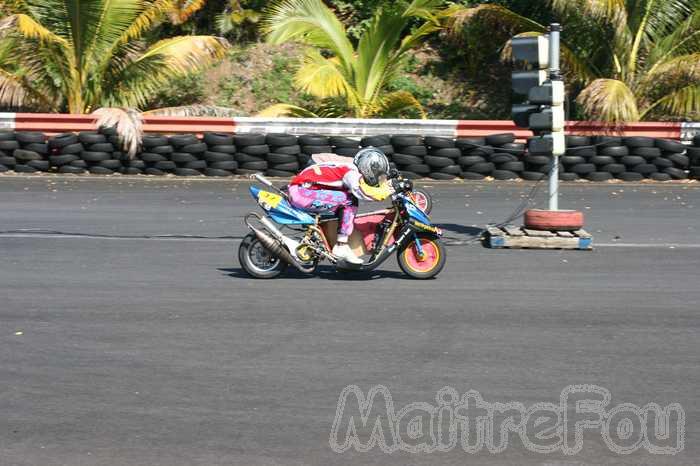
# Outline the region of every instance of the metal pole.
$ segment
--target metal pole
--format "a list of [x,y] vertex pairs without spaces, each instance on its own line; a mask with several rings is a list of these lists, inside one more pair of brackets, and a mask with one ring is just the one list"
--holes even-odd
[[[551,23],[549,30],[549,60],[550,64],[549,71],[549,79],[552,81],[561,79],[560,70],[560,36],[561,26],[557,23]],[[558,156],[553,154],[551,158],[548,183],[549,189],[549,202],[548,209],[554,211],[558,210],[559,173],[559,169]]]
[[550,79],[560,79],[560,35],[561,27],[559,23],[551,23],[549,30],[549,43]]
[[549,169],[549,200],[548,209],[554,211],[558,210],[558,199],[559,177],[559,171],[558,156],[552,156]]

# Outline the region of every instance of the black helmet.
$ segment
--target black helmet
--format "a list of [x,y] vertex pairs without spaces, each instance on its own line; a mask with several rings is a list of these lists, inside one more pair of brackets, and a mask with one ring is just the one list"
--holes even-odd
[[380,149],[370,146],[360,150],[355,156],[353,160],[355,165],[367,184],[371,186],[378,186],[380,176],[388,174],[390,168],[389,161],[385,154]]

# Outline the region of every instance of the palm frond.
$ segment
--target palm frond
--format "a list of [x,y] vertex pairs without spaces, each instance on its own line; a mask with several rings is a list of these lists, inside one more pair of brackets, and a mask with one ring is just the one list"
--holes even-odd
[[[608,42],[606,47],[610,49],[609,54],[621,57],[625,57],[630,53],[634,40],[630,24],[629,11],[626,0],[548,0],[552,10],[563,20],[564,24],[581,23],[587,26],[584,30],[595,30],[591,34],[592,38],[597,38]],[[608,37],[607,31],[612,31],[612,37]]]
[[601,19],[609,23],[613,23],[619,21],[627,22],[627,7],[626,0],[549,0],[551,6],[554,11],[561,15],[573,14],[589,16],[597,19]]
[[28,15],[22,14],[15,14],[0,20],[0,37],[4,36],[9,32],[14,31],[28,39],[37,39],[43,43],[52,44],[56,44],[63,47],[68,46],[68,42],[63,38],[54,33]]
[[627,86],[624,82],[612,79],[597,79],[587,86],[578,96],[577,101],[582,107],[588,117],[597,120],[612,123],[618,123],[639,121],[640,117],[635,95]]
[[700,8],[679,24],[673,32],[663,37],[659,38],[649,45],[647,64],[651,68],[672,58],[680,55],[691,54],[700,51]]
[[102,0],[100,15],[95,23],[88,29],[90,38],[86,43],[84,51],[84,61],[88,64],[91,74],[104,68],[105,62],[111,58],[111,54],[122,41],[124,35],[139,17],[143,11],[143,2],[139,0]]
[[403,16],[409,18],[420,18],[436,25],[440,25],[440,14],[436,12],[445,2],[442,0],[413,0],[411,4],[407,7],[403,13]]
[[144,7],[136,18],[134,18],[131,24],[123,33],[120,39],[120,43],[123,44],[142,37],[144,33],[153,28],[164,16],[167,12],[172,0],[147,0],[143,2]]
[[697,82],[676,90],[666,95],[649,106],[642,114],[642,119],[656,112],[660,112],[667,117],[669,116],[679,118],[698,118],[700,115],[700,86]]
[[400,46],[401,35],[410,18],[392,10],[383,10],[373,18],[371,22],[360,38],[357,50],[357,64],[355,68],[355,86],[359,96],[362,101],[371,103],[386,84],[386,70],[392,59],[392,52]]
[[108,77],[108,81],[113,84],[109,87],[111,94],[103,98],[104,102],[111,106],[142,107],[153,94],[161,90],[164,86],[177,77],[189,74],[198,71],[211,64],[223,56],[228,46],[226,39],[209,36],[179,36],[173,38],[161,40],[152,46],[137,58],[129,61],[114,74]]
[[301,64],[295,76],[295,83],[297,87],[306,92],[320,98],[352,95],[354,92],[343,73],[341,66],[337,57],[327,58],[323,57],[319,51],[315,49],[309,49],[302,60]]
[[691,81],[696,80],[700,82],[700,49],[696,52],[691,54],[678,56],[658,63],[646,73],[642,82],[645,86],[650,87],[657,86],[665,81],[678,79],[680,77]]
[[644,32],[650,43],[673,32],[678,26],[686,20],[693,11],[694,7],[700,6],[696,0],[665,0],[663,1],[656,1],[651,9],[649,17],[647,21],[647,27]]
[[4,70],[0,69],[0,105],[11,108],[15,108],[24,106],[30,103],[29,93],[25,86],[24,81],[15,75]]
[[101,127],[115,128],[119,137],[122,142],[122,149],[126,150],[129,157],[131,158],[137,153],[142,141],[143,135],[143,119],[141,113],[137,110],[129,108],[100,108],[92,113],[97,116],[96,126]]
[[320,48],[331,50],[341,61],[344,67],[349,70],[354,54],[354,48],[347,37],[345,28],[332,11],[320,0],[278,0],[268,7],[261,24],[261,29],[266,36],[267,43],[280,44],[290,41],[294,41]]
[[473,22],[478,22],[488,26],[504,29],[513,34],[531,31],[546,32],[546,27],[524,16],[520,15],[501,5],[489,4],[481,4],[474,7],[466,7],[459,5],[453,5],[446,10],[443,14],[446,18],[446,27],[449,35],[453,38],[459,38],[466,27]]
[[293,105],[283,104],[275,104],[259,112],[256,116],[261,117],[286,117],[309,118],[317,118],[319,115],[307,109]]
[[397,91],[389,94],[382,98],[378,107],[373,112],[374,115],[384,117],[399,117],[407,111],[414,111],[418,113],[422,119],[428,118],[423,107],[419,101],[409,92],[405,91]]
[[401,44],[399,48],[394,55],[397,56],[401,56],[410,50],[420,46],[425,38],[443,29],[442,25],[431,22],[425,22],[420,26],[402,39]]

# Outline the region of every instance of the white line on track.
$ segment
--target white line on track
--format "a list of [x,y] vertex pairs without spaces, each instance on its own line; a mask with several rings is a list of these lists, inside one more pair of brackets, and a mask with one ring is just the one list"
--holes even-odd
[[678,249],[685,248],[700,248],[700,244],[692,244],[670,243],[597,243],[593,242],[593,248],[597,247],[612,248],[616,247],[625,248],[671,248],[669,249],[678,248]]
[[[22,231],[14,232],[0,232],[0,238],[21,238],[44,239],[85,239],[119,241],[173,241],[196,242],[229,242],[241,240],[243,236],[216,237],[209,237],[182,235],[151,235],[135,236],[101,235],[66,233],[57,233]],[[700,244],[666,243],[599,243],[593,242],[593,248],[629,248],[652,249],[700,249]],[[465,241],[456,241],[446,240],[445,244],[450,247],[473,245],[478,245],[478,241],[472,239]]]

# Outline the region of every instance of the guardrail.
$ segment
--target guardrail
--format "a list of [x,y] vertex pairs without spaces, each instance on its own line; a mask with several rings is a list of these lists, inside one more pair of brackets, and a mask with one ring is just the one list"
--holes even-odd
[[[207,131],[233,133],[258,133],[317,134],[347,136],[362,136],[388,134],[414,134],[453,137],[482,136],[501,132],[515,133],[517,138],[522,140],[532,135],[530,131],[519,129],[510,121],[470,120],[435,120],[324,118],[273,118],[241,117],[229,118],[144,116],[144,131],[151,133],[202,133]],[[610,133],[628,136],[645,136],[689,141],[700,132],[700,123],[669,122],[639,122],[616,127],[602,123],[582,121],[569,121],[566,126],[567,133],[585,135]],[[95,129],[95,117],[91,115],[20,113],[0,113],[0,128],[22,131],[39,131],[50,134],[91,130]]]

